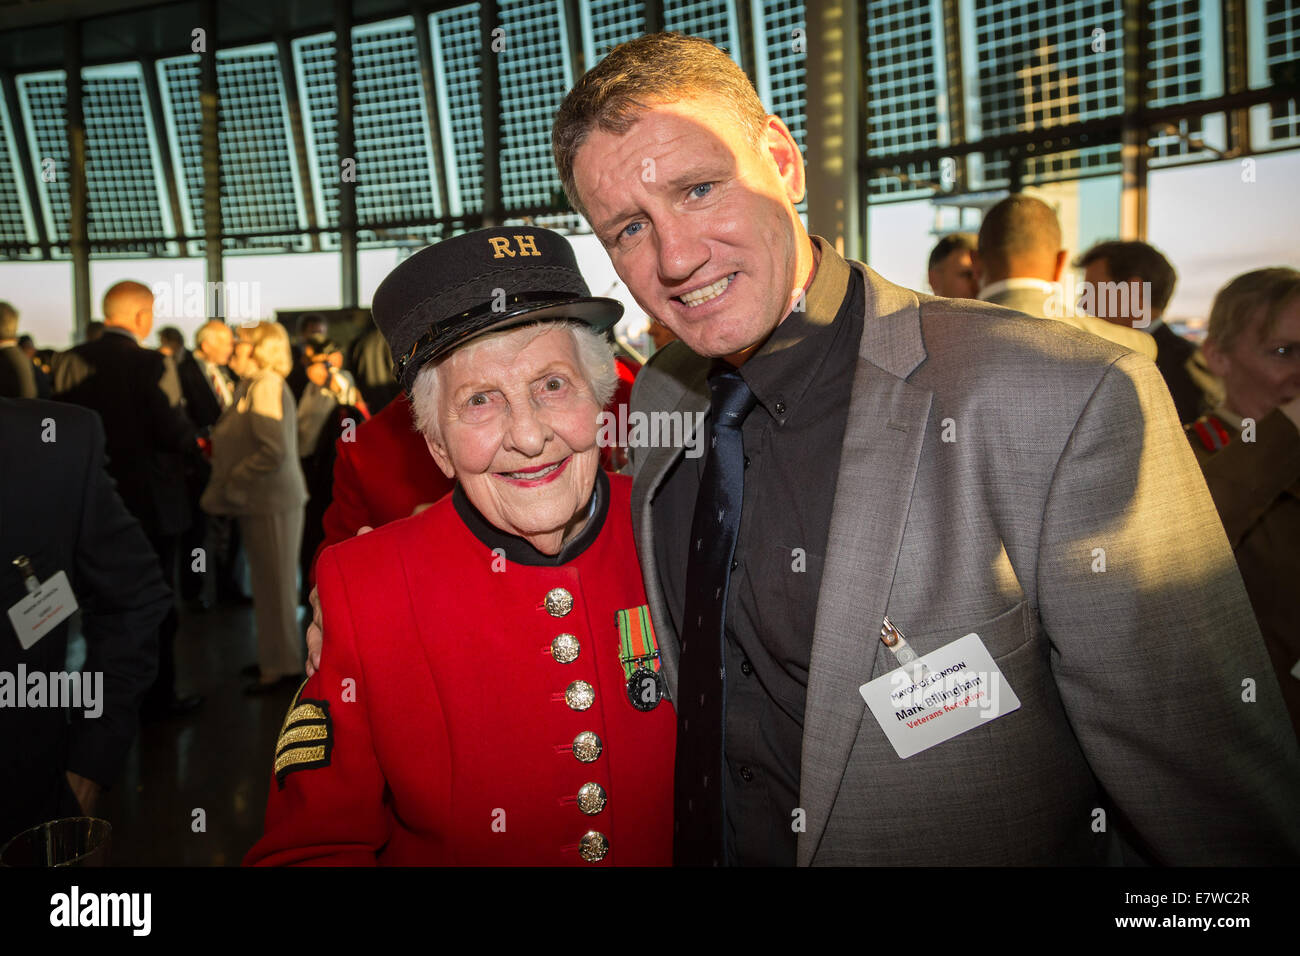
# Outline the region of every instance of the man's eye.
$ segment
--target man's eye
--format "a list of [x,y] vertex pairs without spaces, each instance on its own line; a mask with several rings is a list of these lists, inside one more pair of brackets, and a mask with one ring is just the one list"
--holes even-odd
[[713,183],[703,183],[692,188],[691,195],[696,198],[702,198],[710,192],[713,186]]
[[1288,346],[1280,346],[1273,350],[1274,355],[1285,358],[1290,356],[1294,351],[1294,346],[1286,345]]
[[621,238],[630,238],[638,234],[641,230],[644,224],[640,222],[633,222],[624,228],[620,234]]

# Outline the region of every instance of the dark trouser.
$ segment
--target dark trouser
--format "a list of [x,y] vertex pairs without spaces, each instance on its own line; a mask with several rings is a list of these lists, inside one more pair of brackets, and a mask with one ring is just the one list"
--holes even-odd
[[332,499],[332,468],[322,467],[322,463],[315,457],[301,459],[310,498],[305,506],[304,527],[300,551],[301,604],[308,605],[308,596],[312,588],[311,572],[316,552],[324,538],[323,517]]
[[174,642],[178,627],[178,615],[174,599],[177,555],[180,536],[176,534],[162,535],[150,534],[149,539],[160,563],[164,580],[174,595],[167,614],[159,625],[158,638],[158,673],[154,684],[146,695],[144,703],[145,709],[166,707],[175,695],[175,673]]
[[215,597],[218,602],[226,602],[244,595],[239,568],[242,540],[238,522],[233,516],[217,515],[206,515],[206,544],[209,560],[208,571],[210,577],[215,577]]
[[194,549],[205,549],[208,561],[215,561],[218,557],[210,547],[208,536],[209,517],[194,503],[191,512],[191,527],[180,536],[180,591],[182,599],[186,601],[193,601],[207,595],[205,585],[208,576],[205,572],[195,571]]

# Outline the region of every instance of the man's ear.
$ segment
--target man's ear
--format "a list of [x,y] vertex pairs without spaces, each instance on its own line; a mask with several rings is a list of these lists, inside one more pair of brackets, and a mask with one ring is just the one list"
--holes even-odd
[[450,458],[444,445],[437,442],[425,435],[425,443],[433,459],[441,471],[450,479],[454,479],[454,469]]
[[806,173],[802,155],[788,128],[780,118],[774,115],[768,115],[765,130],[765,145],[776,164],[777,171],[785,185],[787,193],[793,203],[799,203],[804,197],[806,186]]
[[1053,282],[1060,282],[1065,267],[1067,262],[1068,254],[1068,250],[1062,249],[1057,252],[1055,265],[1054,269]]
[[1231,364],[1230,358],[1222,349],[1217,341],[1213,339],[1206,339],[1202,344],[1201,349],[1206,359],[1206,363],[1215,376],[1224,380],[1230,372]]

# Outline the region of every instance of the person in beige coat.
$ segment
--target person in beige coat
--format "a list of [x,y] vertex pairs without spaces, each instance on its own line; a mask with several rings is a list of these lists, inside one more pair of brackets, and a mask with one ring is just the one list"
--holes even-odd
[[229,366],[241,377],[232,402],[212,429],[212,475],[200,502],[207,513],[238,516],[252,581],[258,644],[258,682],[246,690],[258,694],[298,680],[303,669],[302,646],[297,623],[297,567],[307,493],[299,462],[296,407],[285,379],[293,365],[287,331],[277,322],[265,322],[242,330]]

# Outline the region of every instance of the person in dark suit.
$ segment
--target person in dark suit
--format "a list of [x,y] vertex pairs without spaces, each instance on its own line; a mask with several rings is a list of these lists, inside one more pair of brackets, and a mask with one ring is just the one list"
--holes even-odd
[[305,366],[302,360],[304,348],[308,342],[324,340],[328,335],[329,326],[324,316],[318,313],[307,313],[300,316],[296,325],[296,333],[291,339],[291,351],[292,369],[285,378],[296,403],[300,400],[303,392],[309,383]]
[[[1084,269],[1085,288],[1093,289],[1094,315],[1119,326],[1136,328],[1150,335],[1155,341],[1158,351],[1155,362],[1171,393],[1180,422],[1186,425],[1196,420],[1204,410],[1204,394],[1188,370],[1198,346],[1177,334],[1161,320],[1172,296],[1177,278],[1174,268],[1160,252],[1146,242],[1113,240],[1096,244],[1075,262],[1075,266]],[[1098,290],[1121,289],[1127,294],[1116,295],[1101,294]]]
[[222,411],[230,404],[234,390],[234,378],[227,365],[233,350],[233,332],[223,321],[215,319],[206,323],[196,332],[194,353],[185,356],[177,355],[177,369],[188,416],[199,434],[205,434],[218,419]]
[[[104,298],[105,331],[98,340],[81,345],[66,353],[55,370],[55,397],[99,412],[106,436],[108,469],[128,510],[139,520],[158,557],[164,578],[170,586],[176,564],[179,536],[190,524],[184,469],[185,455],[198,453],[194,432],[179,405],[173,406],[160,386],[165,371],[163,355],[141,347],[138,340],[148,336],[153,324],[153,295],[147,285],[125,280],[110,288]],[[173,646],[178,620],[174,606],[160,625],[158,679],[145,704],[146,715],[153,717],[182,714],[198,706],[202,699],[196,695],[182,698],[175,695]]]
[[30,358],[19,346],[17,337],[18,317],[17,310],[7,302],[0,302],[0,396],[28,398],[35,398],[38,393],[34,367]]
[[31,336],[24,334],[17,339],[18,348],[27,356],[32,365],[36,386],[38,398],[47,399],[51,398],[52,384],[49,368]]
[[[208,516],[199,506],[199,500],[210,477],[211,467],[203,456],[193,456],[187,463],[186,475],[191,511],[191,526],[182,538],[182,554],[192,554],[195,548],[204,548],[209,560],[203,571],[195,571],[191,562],[181,561],[181,597],[194,609],[207,610],[213,595],[218,603],[247,605],[252,601],[243,594],[235,573],[239,548],[237,524],[222,516]],[[174,357],[187,415],[201,439],[205,439],[225,408],[232,403],[235,386],[234,377],[227,366],[233,351],[233,331],[223,320],[213,318],[196,331],[194,353],[177,351]],[[215,572],[215,596],[205,589],[204,582],[209,572]]]
[[[24,576],[11,562],[23,556],[41,583],[63,571],[82,611],[81,626],[88,647],[84,675],[102,674],[94,705],[65,711],[56,707],[0,707],[0,846],[24,829],[55,818],[92,813],[97,794],[114,780],[132,743],[140,700],[153,681],[157,665],[157,627],[171,605],[154,553],[138,521],[127,511],[104,466],[105,434],[98,417],[89,411],[55,401],[0,399],[0,544],[0,600],[7,610],[26,595]],[[0,615],[0,672],[64,672],[69,626],[67,619],[24,650],[8,615]]]

